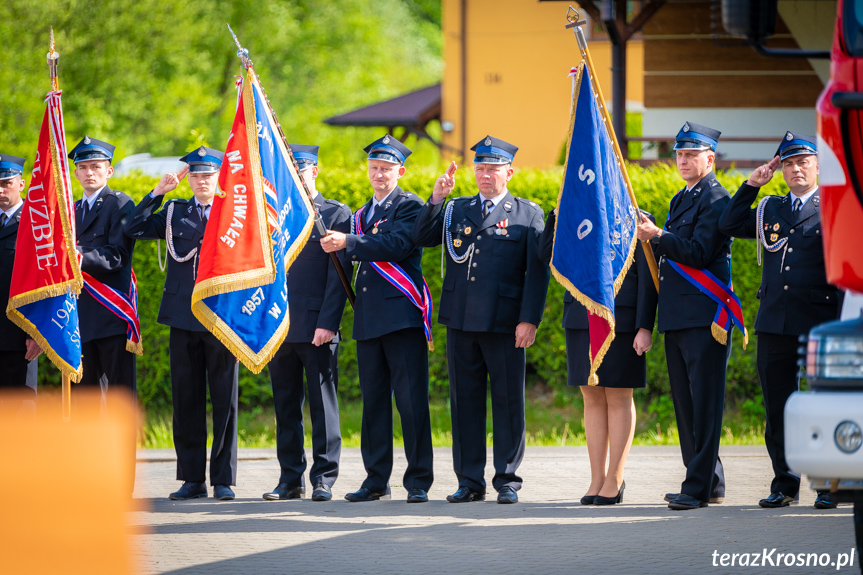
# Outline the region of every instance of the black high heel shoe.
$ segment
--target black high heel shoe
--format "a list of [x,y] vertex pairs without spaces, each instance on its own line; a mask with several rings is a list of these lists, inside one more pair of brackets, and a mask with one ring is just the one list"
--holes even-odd
[[593,504],[598,505],[611,505],[623,502],[623,496],[625,488],[625,481],[623,481],[616,497],[606,497],[598,495],[594,497]]
[[584,495],[580,500],[580,504],[583,505],[591,505],[595,503],[595,498],[596,500],[597,495]]

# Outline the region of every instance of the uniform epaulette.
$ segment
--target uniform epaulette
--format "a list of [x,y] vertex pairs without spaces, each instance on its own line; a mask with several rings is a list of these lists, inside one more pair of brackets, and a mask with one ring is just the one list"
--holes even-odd
[[542,211],[542,210],[539,205],[531,200],[519,197],[515,197],[515,200],[520,203],[528,205],[538,210]]
[[325,199],[325,203],[327,203],[340,207],[348,207],[347,205],[337,200],[329,198]]

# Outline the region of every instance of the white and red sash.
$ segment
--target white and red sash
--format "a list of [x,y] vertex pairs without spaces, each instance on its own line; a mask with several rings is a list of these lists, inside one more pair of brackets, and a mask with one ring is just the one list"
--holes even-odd
[[[431,319],[433,312],[433,301],[426,281],[423,276],[423,288],[421,292],[407,273],[398,264],[390,262],[368,262],[383,278],[406,296],[410,302],[422,312],[424,330],[430,352],[434,350],[431,323]],[[362,215],[365,208],[360,208],[354,216],[354,224],[356,235],[364,236],[362,229]]]
[[143,355],[137,304],[138,305],[137,280],[133,269],[132,271],[129,295],[124,294],[118,290],[103,283],[82,270],[82,276],[84,280],[84,287],[98,302],[127,323],[127,339],[126,350],[139,355]]

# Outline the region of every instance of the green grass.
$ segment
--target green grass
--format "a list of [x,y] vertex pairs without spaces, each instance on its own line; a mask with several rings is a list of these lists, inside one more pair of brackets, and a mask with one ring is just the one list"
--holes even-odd
[[[547,389],[531,392],[526,401],[526,424],[527,446],[585,446],[583,410],[580,394],[577,390],[554,391]],[[663,397],[645,406],[636,393],[637,419],[634,445],[678,445],[678,439],[670,398]],[[763,407],[748,400],[741,406],[726,406],[722,444],[727,445],[763,445]],[[276,425],[272,408],[257,407],[240,413],[238,425],[238,442],[240,447],[261,447],[274,448],[276,444]],[[171,414],[150,412],[146,416],[140,444],[146,448],[173,448]],[[339,406],[343,447],[360,447],[362,407],[360,402],[344,402]],[[433,445],[437,447],[451,446],[452,440],[449,404],[445,401],[434,401],[430,406]],[[394,407],[394,445],[401,447],[403,443],[398,412]],[[307,406],[304,410],[306,435],[305,446],[311,447],[310,423]],[[487,407],[487,442],[492,445],[491,403]]]

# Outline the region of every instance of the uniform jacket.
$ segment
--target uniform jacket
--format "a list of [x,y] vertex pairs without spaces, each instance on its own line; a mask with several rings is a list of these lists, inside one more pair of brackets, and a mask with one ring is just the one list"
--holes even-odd
[[[633,263],[628,270],[620,289],[615,297],[615,331],[620,333],[635,332],[642,328],[652,331],[655,321],[658,296],[643,249],[640,245],[636,245]],[[567,289],[564,296],[564,304],[562,326],[567,329],[588,330],[588,320],[587,309],[576,300]],[[540,258],[549,263],[552,255],[556,214],[552,210],[540,241]],[[653,221],[653,215],[647,214]]]
[[665,231],[660,238],[655,250],[656,256],[661,258],[659,266],[660,283],[658,328],[660,332],[690,328],[711,326],[717,310],[717,304],[676,272],[668,263],[668,259],[698,269],[706,269],[727,286],[730,278],[731,238],[719,231],[719,220],[730,199],[729,193],[717,181],[712,171],[701,180],[686,194],[679,194],[674,199],[667,218]]
[[20,219],[23,209],[23,205],[0,231],[0,302],[3,302],[4,307],[0,316],[0,351],[26,351],[26,340],[30,337],[7,317],[5,311],[5,306],[9,301],[12,274],[16,249],[16,242]]
[[[445,245],[442,249],[446,252],[447,263],[438,316],[439,323],[464,331],[514,333],[518,323],[525,322],[538,326],[543,315],[549,280],[549,268],[539,257],[539,237],[544,228],[543,211],[533,202],[512,196],[508,191],[485,219],[482,214],[482,204],[477,196],[455,198],[450,226],[454,243],[460,240],[462,244],[454,249],[457,255],[464,254],[471,244],[475,245],[472,260],[461,264],[454,262]],[[430,201],[423,206],[413,231],[413,240],[424,247],[441,245],[446,201],[433,205]],[[506,221],[505,229],[496,224]]]
[[[82,256],[81,269],[101,282],[122,292],[128,294],[130,288],[133,252],[135,241],[124,234],[124,228],[135,206],[134,202],[125,193],[112,190],[106,185],[100,192],[86,219],[82,220],[83,211],[81,199],[75,203],[76,213],[77,247]],[[78,302],[80,333],[83,342],[115,335],[126,334],[127,324],[83,289]]]
[[[410,302],[405,295],[393,286],[366,262],[396,262],[409,276],[422,293],[423,280],[421,265],[422,249],[413,243],[411,235],[415,220],[422,207],[422,200],[415,194],[403,191],[397,186],[386,199],[371,223],[366,223],[366,216],[372,205],[371,198],[364,207],[362,217],[362,230],[366,235],[348,234],[345,253],[349,261],[357,264],[355,286],[357,295],[354,312],[353,338],[360,341],[374,338],[403,329],[423,326],[422,312]],[[378,234],[372,234],[374,220],[386,219],[378,225]]]
[[[329,255],[320,247],[320,236],[314,227],[308,241],[291,266],[288,273],[288,285],[290,320],[290,327],[284,342],[293,343],[310,343],[313,339],[316,328],[325,329],[338,333],[340,323],[346,302],[347,296]],[[324,226],[328,229],[345,233],[350,231],[351,210],[346,205],[331,199],[325,199],[319,192],[314,201],[321,215]],[[342,265],[346,264],[345,252],[339,252]],[[347,264],[346,276],[351,277],[350,264]]]
[[[804,205],[798,222],[792,214],[793,198],[789,195],[771,197],[765,205],[762,224],[769,246],[787,238],[785,247],[774,252],[763,250],[762,282],[756,296],[761,301],[755,327],[756,332],[783,335],[799,335],[807,333],[814,325],[838,318],[841,296],[840,291],[827,283],[822,242],[819,204],[821,199],[817,190]],[[761,189],[744,183],[729,203],[720,220],[720,230],[724,233],[741,238],[757,238],[757,211],[751,207]]]
[[[173,203],[172,230],[172,238],[174,249],[179,258],[183,258],[195,248],[200,249],[206,226],[200,217],[200,213],[193,198],[172,200],[159,211],[165,196],[152,197],[148,193],[134,210],[126,226],[126,235],[138,239],[166,239],[167,217],[168,206]],[[167,257],[167,271],[158,318],[158,322],[164,325],[189,331],[206,331],[205,327],[201,324],[191,311],[191,297],[196,278],[198,259],[197,254],[185,262],[178,262],[169,253]]]

